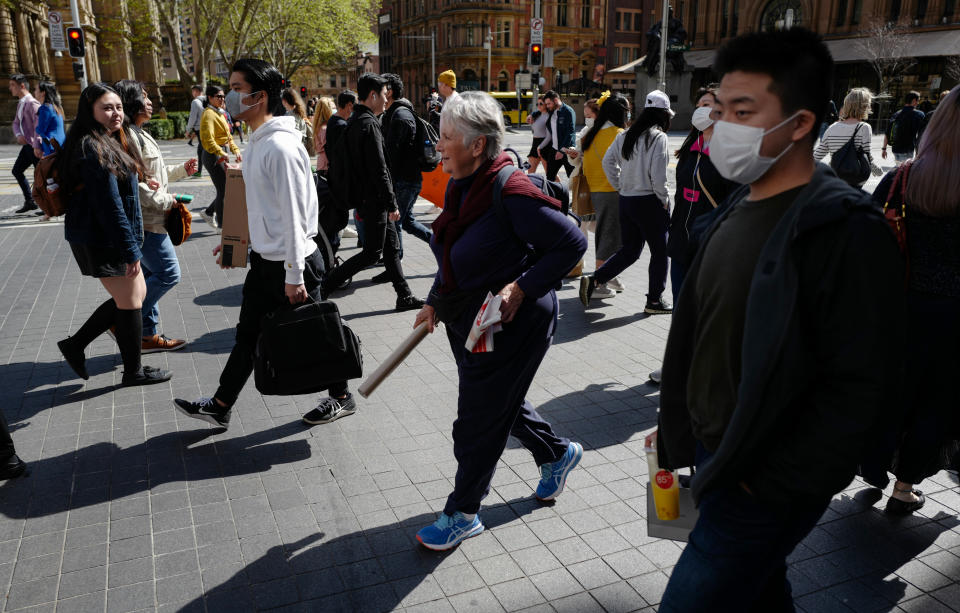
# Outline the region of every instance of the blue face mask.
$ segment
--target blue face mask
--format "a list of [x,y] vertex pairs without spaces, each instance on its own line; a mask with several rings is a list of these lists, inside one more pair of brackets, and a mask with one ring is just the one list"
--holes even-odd
[[263,102],[263,99],[251,105],[244,104],[242,100],[261,92],[253,92],[249,94],[245,94],[232,90],[225,96],[225,108],[232,118],[237,118],[245,112]]

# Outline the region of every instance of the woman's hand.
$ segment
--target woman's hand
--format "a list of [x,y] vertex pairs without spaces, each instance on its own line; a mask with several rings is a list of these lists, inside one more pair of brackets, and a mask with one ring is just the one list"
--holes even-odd
[[235,160],[238,164],[242,162],[242,155],[238,152],[235,156]]
[[37,159],[41,159],[44,157],[42,148],[33,148],[34,154]]
[[155,179],[148,179],[147,184],[148,188],[154,191],[158,190],[160,186],[160,183]]
[[217,160],[216,164],[219,165],[223,165],[225,166],[229,161],[229,157],[225,155],[221,155]]
[[140,275],[141,271],[141,266],[139,260],[131,263],[126,264],[126,278],[135,278]]
[[523,291],[516,282],[512,282],[503,288],[498,294],[503,298],[500,307],[501,317],[501,321],[505,323],[512,321],[525,296]]
[[194,175],[198,170],[198,161],[195,157],[185,162],[184,167],[188,175]]
[[654,431],[647,435],[644,440],[644,444],[645,448],[656,449],[657,442],[657,438],[658,430],[654,430]]
[[436,315],[434,307],[428,305],[424,305],[417,315],[413,327],[415,328],[423,322],[427,322],[427,329],[428,333],[433,333],[436,326]]
[[577,150],[573,149],[569,149],[567,150],[567,154],[570,158],[575,159],[579,158],[579,153]]

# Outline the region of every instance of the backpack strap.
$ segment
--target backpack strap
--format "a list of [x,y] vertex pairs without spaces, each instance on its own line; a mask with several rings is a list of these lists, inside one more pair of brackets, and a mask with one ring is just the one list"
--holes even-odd
[[528,254],[535,256],[535,251],[529,244],[518,236],[514,231],[506,208],[502,199],[502,191],[509,179],[517,172],[523,172],[511,164],[500,169],[494,181],[492,199],[492,206],[497,217],[502,227],[509,235],[513,236],[516,240]]

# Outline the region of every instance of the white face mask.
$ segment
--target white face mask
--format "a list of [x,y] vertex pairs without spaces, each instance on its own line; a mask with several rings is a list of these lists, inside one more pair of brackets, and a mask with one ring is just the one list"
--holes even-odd
[[764,136],[785,125],[797,116],[797,112],[769,130],[725,121],[716,121],[714,129],[714,134],[710,144],[710,158],[720,175],[729,180],[743,184],[750,184],[761,178],[792,147],[793,141],[778,155],[772,158],[760,156]]
[[585,119],[585,126],[589,128],[593,126],[594,124],[595,118],[589,117]]
[[711,117],[712,107],[705,106],[703,107],[698,107],[694,112],[691,120],[693,127],[702,132],[706,130],[713,125],[714,121]]
[[250,109],[262,103],[263,99],[251,105],[244,104],[242,100],[260,92],[253,92],[249,94],[245,94],[232,90],[227,93],[225,100],[225,106],[228,113],[235,119]]

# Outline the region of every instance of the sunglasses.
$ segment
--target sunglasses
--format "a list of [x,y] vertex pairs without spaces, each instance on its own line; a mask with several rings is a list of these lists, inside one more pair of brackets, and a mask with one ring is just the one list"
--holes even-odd
[[220,99],[225,99],[225,95],[223,94],[219,94],[212,97]]

